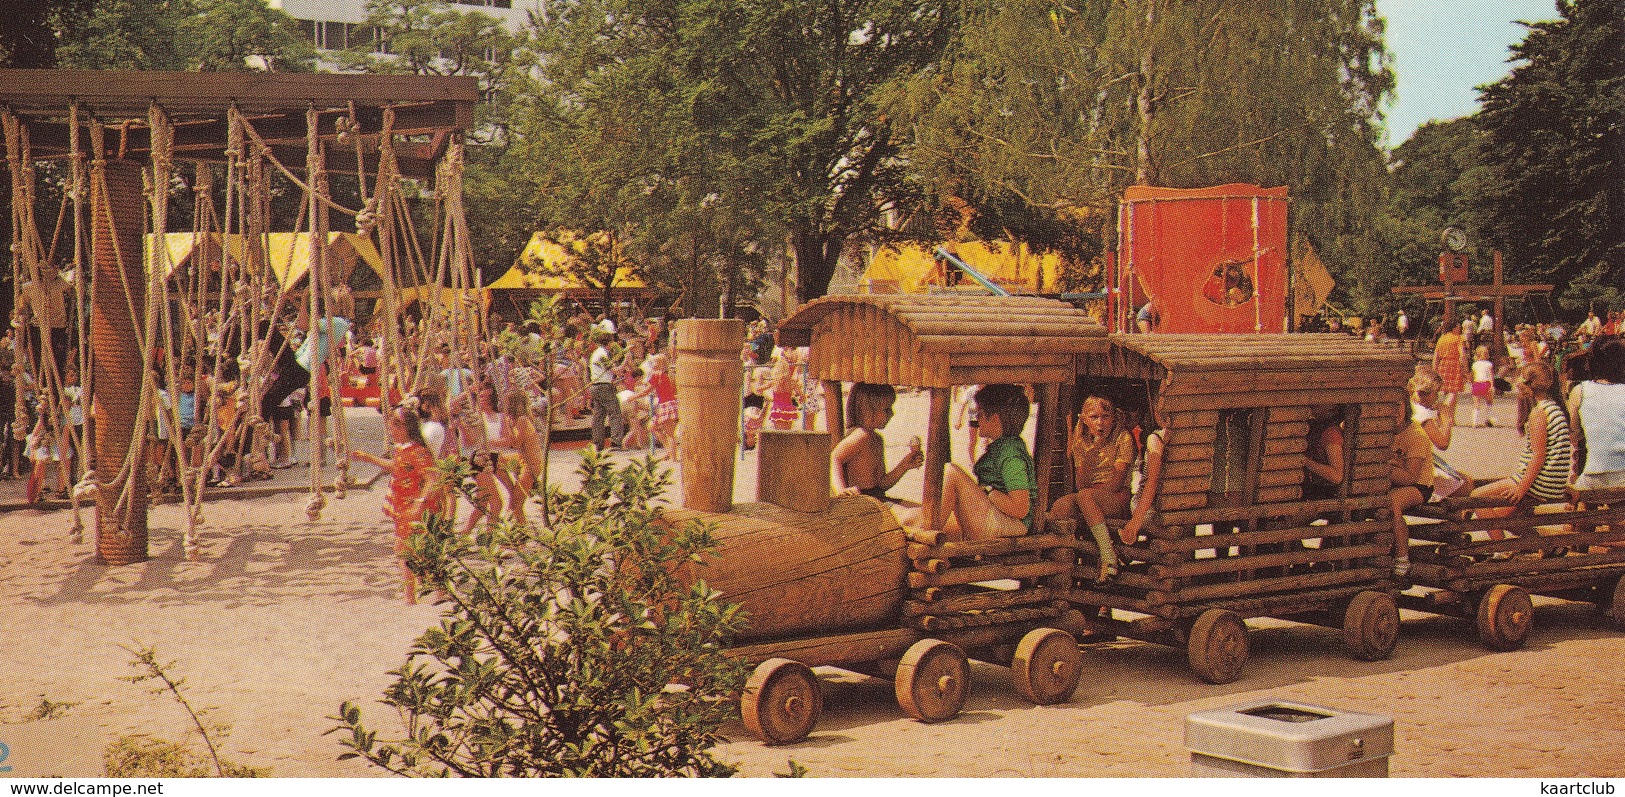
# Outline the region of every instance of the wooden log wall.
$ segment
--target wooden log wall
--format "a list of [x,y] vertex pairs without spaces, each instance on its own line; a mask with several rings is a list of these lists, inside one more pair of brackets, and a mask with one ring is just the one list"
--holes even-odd
[[[933,632],[1056,619],[1072,607],[1065,601],[1070,591],[1077,552],[1076,538],[1070,524],[1053,524],[1060,533],[1044,533],[972,542],[947,542],[941,532],[908,529],[907,555],[912,567],[907,575],[909,595],[902,608],[904,627]],[[996,587],[983,583],[995,581],[1016,581]]]
[[[1625,502],[1594,508],[1559,503],[1547,504],[1503,518],[1473,518],[1473,510],[1488,503],[1483,499],[1446,499],[1443,504],[1447,519],[1443,523],[1413,525],[1418,542],[1412,546],[1413,578],[1420,584],[1461,592],[1478,590],[1500,583],[1516,584],[1535,591],[1602,583],[1625,572]],[[1508,533],[1503,540],[1491,540],[1487,533],[1497,528]]]

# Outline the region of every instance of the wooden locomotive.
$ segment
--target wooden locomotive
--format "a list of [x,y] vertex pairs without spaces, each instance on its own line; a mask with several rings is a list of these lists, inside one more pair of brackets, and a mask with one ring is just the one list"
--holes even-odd
[[[1069,305],[1044,299],[833,296],[808,305],[781,326],[778,337],[784,346],[808,346],[810,372],[825,384],[829,433],[764,432],[759,453],[759,494],[779,503],[731,504],[740,383],[738,356],[744,333],[738,321],[683,321],[675,327],[683,508],[665,513],[673,523],[696,519],[716,524],[720,554],[695,573],[744,608],[751,624],[730,654],[757,665],[740,702],[743,721],[770,744],[796,741],[812,730],[822,706],[820,688],[811,667],[829,665],[893,680],[899,705],[910,715],[929,722],[955,717],[965,701],[971,657],[1011,667],[1017,691],[1034,704],[1069,700],[1081,675],[1081,654],[1072,630],[1083,630],[1083,618],[1068,601],[1077,554],[1072,534],[1042,534],[981,542],[953,542],[935,530],[902,528],[891,511],[872,497],[830,498],[830,441],[844,435],[842,381],[914,386],[930,391],[931,411],[924,452],[926,476],[921,503],[926,518],[938,518],[943,466],[948,460],[951,386],[1003,381],[1034,385],[1039,398],[1038,428],[1057,426],[1059,389],[1073,380],[1076,355],[1107,348],[1105,330]],[[1042,485],[1037,506],[1049,500]]]

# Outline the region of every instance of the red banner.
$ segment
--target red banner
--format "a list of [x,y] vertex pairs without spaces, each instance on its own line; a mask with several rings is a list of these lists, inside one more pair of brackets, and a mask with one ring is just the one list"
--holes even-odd
[[1119,215],[1119,266],[1150,296],[1160,317],[1159,332],[1279,333],[1287,331],[1286,292],[1287,188],[1265,188],[1248,184],[1231,184],[1204,189],[1175,189],[1140,186],[1126,188]]

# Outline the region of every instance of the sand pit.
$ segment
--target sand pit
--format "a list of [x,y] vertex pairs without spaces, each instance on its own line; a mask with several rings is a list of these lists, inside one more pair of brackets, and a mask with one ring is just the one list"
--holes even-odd
[[[186,681],[187,697],[232,727],[223,754],[283,777],[382,775],[355,761],[341,762],[328,717],[344,699],[361,703],[371,724],[387,726],[390,717],[374,702],[415,636],[437,620],[436,607],[401,603],[379,485],[330,503],[322,521],[306,521],[303,493],[207,503],[202,561],[185,562],[180,552],[181,509],[165,505],[152,510],[152,561],[114,569],[93,564],[91,543],[67,544],[68,511],[0,513],[0,629],[0,720],[16,723],[43,700],[74,704],[65,715],[91,727],[95,745],[131,732],[178,740],[188,738],[188,720],[169,697],[119,679],[134,673],[122,645],[152,644]],[[1467,622],[1407,613],[1397,653],[1388,662],[1357,662],[1343,653],[1338,631],[1265,621],[1254,624],[1251,658],[1237,683],[1210,687],[1189,674],[1182,651],[1126,640],[1088,647],[1084,683],[1071,704],[1039,708],[1019,699],[1004,669],[978,664],[967,710],[953,721],[930,726],[902,718],[887,682],[829,670],[824,718],[809,739],[788,747],[764,748],[733,722],[719,755],[752,777],[784,772],[791,757],[818,777],[1126,776],[1181,777],[1189,771],[1181,736],[1185,714],[1267,696],[1393,716],[1396,724],[1395,776],[1625,776],[1616,748],[1625,720],[1615,664],[1625,657],[1625,635],[1607,629],[1590,606],[1537,599],[1536,627],[1524,650],[1493,654],[1478,645]],[[1457,430],[1465,451],[1476,444],[1492,451],[1504,429]],[[906,440],[915,395],[899,402],[898,440]],[[567,478],[580,456],[556,451],[555,478]],[[739,484],[753,484],[753,454],[740,461]],[[28,755],[13,746],[11,765]]]

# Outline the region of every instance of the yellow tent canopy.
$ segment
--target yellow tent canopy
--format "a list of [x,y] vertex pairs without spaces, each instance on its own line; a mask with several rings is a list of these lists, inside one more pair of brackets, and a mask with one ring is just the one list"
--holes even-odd
[[[233,260],[240,262],[246,259],[247,237],[239,234],[224,235],[217,233],[168,233],[163,235],[164,248],[167,252],[166,276],[187,263],[201,251],[208,260],[218,264],[222,251]],[[280,285],[285,288],[303,278],[310,269],[312,236],[308,233],[277,232],[263,236],[265,255]],[[335,269],[340,281],[350,283],[358,265],[365,263],[382,285],[385,267],[380,254],[370,238],[354,233],[333,232],[328,234],[327,247],[329,267]],[[155,247],[157,235],[148,234],[147,239],[147,254],[152,268],[157,268],[159,255]]]
[[[1013,294],[1058,293],[1058,279],[1063,263],[1058,254],[1036,254],[1024,244],[996,241],[974,241],[952,245],[954,253],[967,264]],[[933,254],[934,247],[911,243],[883,245],[876,249],[860,283],[868,293],[919,293],[947,286],[947,266],[937,261]]]
[[[566,266],[571,256],[564,246],[547,239],[541,231],[533,235],[513,267],[500,277],[485,286],[489,289],[524,289],[557,292],[596,290],[569,273]],[[648,285],[633,273],[631,267],[618,268],[611,285],[616,290],[649,289]],[[566,242],[580,247],[578,236],[566,234]]]

